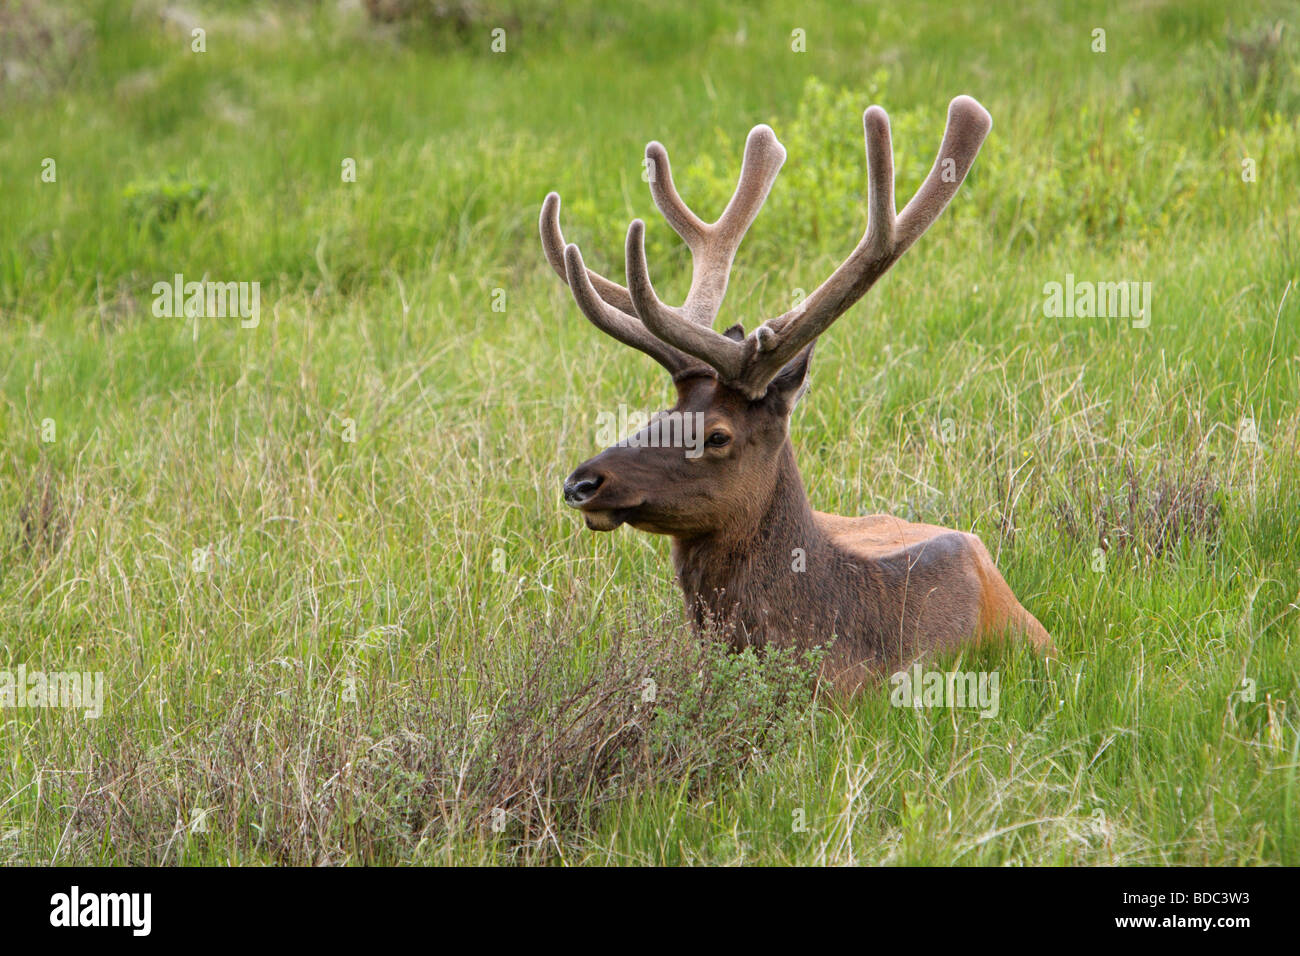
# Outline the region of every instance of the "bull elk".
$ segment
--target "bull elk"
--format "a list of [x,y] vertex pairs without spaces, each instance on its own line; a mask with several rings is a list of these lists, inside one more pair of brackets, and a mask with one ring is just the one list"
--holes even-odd
[[646,146],[651,193],[658,209],[691,251],[693,270],[689,292],[680,308],[661,302],[648,276],[642,220],[633,220],[625,237],[626,288],[586,268],[578,247],[564,242],[559,223],[560,196],[552,191],[541,206],[540,229],[545,255],[591,323],[614,338],[652,357],[671,374],[678,400],[671,411],[704,423],[697,453],[643,436],[619,443],[579,466],[563,483],[565,502],[583,513],[588,529],[610,532],[623,524],[672,537],[672,557],[690,617],[700,630],[721,630],[736,647],[777,642],[806,646],[832,641],[822,669],[838,689],[847,692],[924,654],[1015,633],[1050,652],[1050,635],[1016,598],[976,535],[883,515],[844,517],[813,511],[806,495],[789,436],[788,419],[805,386],[815,341],[874,284],[935,221],[960,187],[992,125],[988,112],[971,97],[953,99],[940,151],[927,178],[901,214],[896,214],[890,125],[884,109],[874,105],[863,113],[868,170],[868,222],[864,236],[846,260],[798,306],[746,333],[739,323],[720,333],[713,329],[738,245],[763,204],[787,154],[768,125],[755,126],[747,138],[738,186],[718,221],[706,224],[686,206],[674,187],[667,152],[657,141]]

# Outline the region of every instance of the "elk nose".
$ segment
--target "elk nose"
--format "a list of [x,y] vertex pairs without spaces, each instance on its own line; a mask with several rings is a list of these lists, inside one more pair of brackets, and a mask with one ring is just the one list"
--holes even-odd
[[563,490],[565,501],[571,506],[578,506],[591,499],[602,484],[605,476],[599,473],[583,474],[579,471],[571,475],[564,483]]

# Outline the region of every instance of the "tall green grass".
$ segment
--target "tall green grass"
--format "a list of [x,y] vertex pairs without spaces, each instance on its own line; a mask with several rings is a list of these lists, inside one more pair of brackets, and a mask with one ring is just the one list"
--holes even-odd
[[[9,29],[5,56],[33,67],[0,90],[0,668],[104,671],[108,699],[98,722],[62,710],[0,710],[0,860],[25,862],[1300,863],[1298,690],[1300,312],[1300,85],[1294,15],[1284,4],[1018,5],[991,14],[929,1],[901,6],[695,2],[645,8],[486,6],[468,28],[378,24],[330,4],[197,4],[208,51],[193,54],[189,29],[145,3],[28,3],[20,13],[54,25],[52,44]],[[949,97],[972,93],[994,114],[994,129],[954,206],[891,274],[825,337],[791,430],[814,507],[847,515],[886,511],[979,532],[1017,594],[1055,636],[1060,660],[1044,663],[1015,648],[937,664],[1000,673],[1000,714],[891,708],[887,688],[846,706],[810,703],[769,663],[733,661],[735,693],[708,697],[708,741],[643,710],[641,678],[658,673],[665,714],[696,692],[664,539],[586,533],[560,503],[560,480],[595,449],[597,412],[663,405],[669,389],[661,370],[590,328],[544,262],[535,231],[542,196],[560,190],[564,231],[597,270],[620,276],[625,223],[641,215],[657,286],[665,297],[685,293],[688,256],[653,209],[640,172],[645,141],[664,141],[685,199],[711,219],[730,195],[747,129],[769,122],[790,155],[738,259],[723,319],[753,325],[833,270],[865,226],[861,110],[877,101],[892,115],[900,202],[921,182],[938,144]],[[509,827],[492,829],[494,760],[528,728],[594,749],[580,719],[571,738],[544,718],[585,713],[587,681],[629,676],[602,714],[637,724],[603,790],[561,785],[563,762],[538,745],[516,761],[532,789],[509,794]],[[262,321],[156,319],[151,288],[173,276],[261,283]],[[1152,322],[1043,316],[1043,285],[1065,277],[1153,282]],[[541,686],[533,724],[502,716]],[[640,748],[674,748],[681,760],[643,760]],[[796,731],[756,738],[767,716]],[[508,51],[488,47],[499,18]]]

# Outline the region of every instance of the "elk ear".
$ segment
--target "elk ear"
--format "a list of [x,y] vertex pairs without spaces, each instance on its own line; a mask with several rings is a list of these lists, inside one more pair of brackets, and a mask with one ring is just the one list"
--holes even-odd
[[814,340],[785,365],[772,380],[764,397],[765,401],[774,403],[788,415],[807,389],[808,383],[808,374],[816,341]]

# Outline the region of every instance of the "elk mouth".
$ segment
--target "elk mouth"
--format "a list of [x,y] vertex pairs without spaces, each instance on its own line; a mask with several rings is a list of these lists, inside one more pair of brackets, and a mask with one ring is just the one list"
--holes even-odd
[[610,485],[605,482],[609,475],[587,462],[573,472],[564,482],[563,490],[565,503],[583,513],[585,524],[592,531],[612,531],[631,519],[644,503],[643,501],[631,506],[621,507],[611,507],[609,501],[599,498],[619,498],[619,492],[610,493]]
[[615,530],[630,519],[636,510],[635,508],[617,508],[613,509],[583,509],[583,518],[588,529],[595,531],[610,532]]

